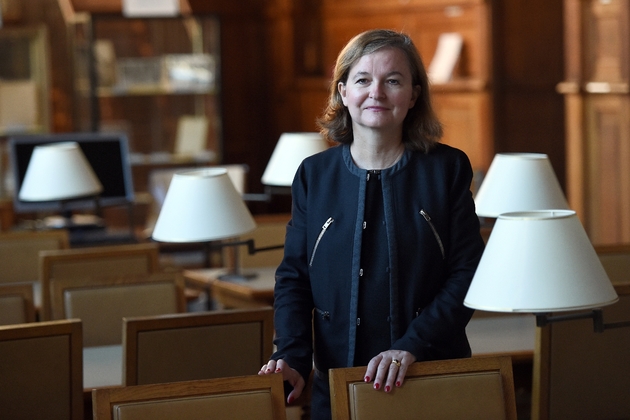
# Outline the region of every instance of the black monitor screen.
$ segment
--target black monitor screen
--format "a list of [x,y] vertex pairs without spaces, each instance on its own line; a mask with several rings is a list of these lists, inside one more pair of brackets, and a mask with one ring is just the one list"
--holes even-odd
[[[99,205],[103,206],[122,205],[133,202],[134,196],[127,137],[120,133],[71,133],[67,134],[51,134],[16,136],[9,138],[9,152],[15,185],[13,199],[15,212],[25,212],[62,211],[61,204],[57,201],[42,202],[20,201],[18,196],[31,156],[35,147],[39,145],[55,142],[77,142],[103,186],[103,190],[99,197]],[[85,209],[95,207],[93,198],[65,203],[65,209]]]

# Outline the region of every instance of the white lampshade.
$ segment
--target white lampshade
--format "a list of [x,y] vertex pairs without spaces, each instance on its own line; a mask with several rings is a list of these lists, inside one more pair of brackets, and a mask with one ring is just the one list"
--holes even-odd
[[575,212],[570,210],[542,210],[538,211],[506,213],[499,216],[492,231],[464,302],[467,307],[488,311],[507,312],[529,312],[533,313],[565,311],[600,307],[616,302],[618,297],[598,257]]
[[77,142],[61,142],[36,146],[33,151],[19,193],[19,199],[25,201],[41,201],[66,200],[100,194],[103,188],[100,182],[79,146]]
[[484,179],[475,197],[476,212],[479,216],[496,218],[502,213],[520,211],[555,209],[570,209],[547,155],[534,153],[505,153],[503,154],[496,154]]
[[205,168],[178,172],[174,174],[167,192],[152,235],[153,239],[163,242],[174,242],[181,243],[214,241],[238,236],[254,230],[256,225],[251,214],[227,174],[227,170],[223,168]]
[[273,152],[261,179],[261,181],[264,185],[289,187],[292,183],[296,172],[302,161],[307,157],[327,149],[328,145],[326,141],[321,134],[314,132],[300,132],[298,133],[283,133],[280,138]]

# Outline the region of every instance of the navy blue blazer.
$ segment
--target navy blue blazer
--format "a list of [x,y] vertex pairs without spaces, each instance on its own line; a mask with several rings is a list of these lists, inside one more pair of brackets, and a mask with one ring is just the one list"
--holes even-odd
[[[471,192],[472,170],[467,156],[460,150],[440,144],[429,153],[405,151],[401,159],[392,167],[381,171],[387,238],[381,249],[389,258],[390,288],[390,332],[373,331],[375,335],[391,333],[391,348],[410,351],[418,361],[465,357],[471,355],[465,329],[473,311],[462,304],[483,251],[484,246]],[[284,258],[277,270],[274,296],[276,340],[277,351],[270,358],[284,359],[307,379],[315,362],[316,369],[325,373],[331,368],[352,366],[356,346],[356,332],[360,260],[367,171],[359,168],[353,163],[348,145],[341,145],[305,159],[296,173],[292,188],[293,202],[292,217],[287,227]]]

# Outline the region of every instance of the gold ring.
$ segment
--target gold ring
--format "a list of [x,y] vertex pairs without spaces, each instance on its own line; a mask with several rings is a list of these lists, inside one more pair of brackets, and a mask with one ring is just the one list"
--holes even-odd
[[393,358],[391,363],[395,364],[398,368],[399,367],[401,366],[401,362],[398,359],[394,358]]

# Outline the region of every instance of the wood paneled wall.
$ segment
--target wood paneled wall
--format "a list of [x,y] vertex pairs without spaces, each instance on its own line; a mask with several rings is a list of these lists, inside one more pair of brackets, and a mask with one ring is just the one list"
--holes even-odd
[[598,245],[630,243],[630,45],[629,40],[630,0],[565,0],[566,80],[557,87],[564,94],[567,117],[567,141],[568,189],[569,203],[578,213],[591,240]]
[[[387,27],[411,33],[428,65],[434,53],[438,37],[442,32],[457,31],[463,34],[465,45],[453,82],[434,87],[435,105],[447,129],[444,141],[464,149],[480,171],[487,168],[495,152],[529,151],[549,154],[558,177],[564,186],[564,111],[561,95],[555,92],[555,86],[563,77],[562,7],[556,2],[540,0],[256,0],[226,1],[186,0],[194,14],[212,14],[219,17],[221,29],[221,110],[225,163],[247,163],[250,167],[248,191],[260,192],[263,188],[259,180],[280,134],[287,131],[316,131],[316,119],[324,109],[331,71],[340,48],[356,33],[372,27]],[[53,102],[56,129],[69,127],[62,116],[70,108],[62,91]],[[112,7],[120,10],[120,0],[72,0],[75,5],[79,3],[111,12]],[[251,205],[255,212],[288,211],[285,200],[276,208],[274,203]],[[63,64],[54,63],[55,67],[63,69]]]
[[561,184],[565,183],[564,110],[561,97],[554,88],[563,78],[563,33],[562,4],[542,0],[407,0],[309,0],[299,8],[293,0],[277,0],[269,7],[268,22],[270,42],[275,46],[270,61],[274,95],[271,99],[276,133],[291,130],[314,130],[315,121],[325,104],[329,79],[336,56],[345,43],[354,35],[369,28],[384,27],[403,31],[411,34],[427,66],[433,56],[439,35],[444,32],[460,31],[464,38],[464,48],[452,82],[434,87],[434,104],[446,128],[444,142],[465,150],[476,168],[484,172],[496,152],[536,152],[548,154]]

